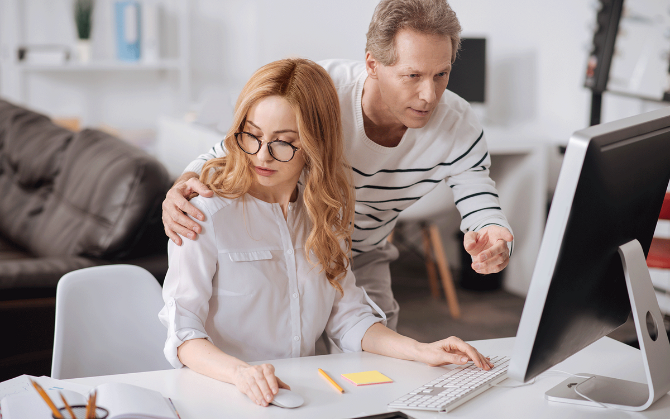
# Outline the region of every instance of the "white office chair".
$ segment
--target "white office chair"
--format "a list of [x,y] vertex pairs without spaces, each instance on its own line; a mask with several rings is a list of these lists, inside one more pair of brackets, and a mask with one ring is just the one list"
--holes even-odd
[[87,268],[71,272],[62,277],[57,285],[55,338],[52,365],[52,378],[61,379],[148,371],[173,368],[164,357],[163,348],[167,331],[158,318],[158,313],[164,305],[161,295],[161,287],[153,276],[141,267],[129,265],[111,265]]
[[[460,318],[460,309],[452,276],[441,238],[438,225],[433,222],[435,218],[451,210],[457,210],[454,204],[453,193],[443,180],[434,189],[401,213],[398,218],[398,222],[418,222],[422,228],[424,257],[432,296],[438,299],[440,295],[439,286],[437,275],[438,270],[450,312],[453,318]],[[391,234],[389,241],[393,240]],[[437,263],[437,272],[435,265]]]

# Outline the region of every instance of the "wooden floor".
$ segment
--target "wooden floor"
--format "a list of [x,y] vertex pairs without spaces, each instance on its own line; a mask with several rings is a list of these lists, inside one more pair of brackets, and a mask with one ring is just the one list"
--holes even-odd
[[454,270],[454,275],[461,312],[460,319],[454,319],[450,316],[449,309],[443,293],[439,301],[431,297],[426,269],[422,258],[417,253],[401,250],[399,259],[391,265],[392,280],[394,295],[400,306],[398,332],[423,342],[434,341],[454,335],[466,340],[476,340],[515,336],[523,307],[524,299],[501,290],[489,291],[472,291],[463,289],[459,285],[460,274]]

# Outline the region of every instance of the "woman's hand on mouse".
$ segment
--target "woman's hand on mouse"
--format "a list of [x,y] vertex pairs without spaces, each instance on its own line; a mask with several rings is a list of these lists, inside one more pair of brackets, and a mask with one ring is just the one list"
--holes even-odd
[[239,390],[246,395],[259,406],[267,406],[274,398],[277,393],[279,388],[284,388],[290,390],[290,387],[275,376],[275,369],[273,365],[269,364],[261,364],[259,365],[240,365],[236,367],[234,378],[234,383]]
[[418,356],[416,360],[427,364],[431,366],[438,366],[448,364],[457,364],[461,365],[473,360],[475,365],[485,370],[490,370],[493,366],[489,359],[480,353],[473,347],[459,338],[454,336],[436,342],[425,344],[419,344]]

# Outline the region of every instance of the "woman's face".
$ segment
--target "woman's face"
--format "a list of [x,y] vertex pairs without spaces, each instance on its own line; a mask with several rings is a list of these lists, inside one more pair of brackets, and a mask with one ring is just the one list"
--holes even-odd
[[249,156],[258,184],[265,187],[270,187],[279,193],[284,187],[288,193],[293,192],[305,165],[303,150],[297,150],[291,160],[287,162],[278,161],[270,154],[267,144],[277,140],[288,143],[297,148],[301,148],[298,126],[295,112],[288,102],[284,98],[277,96],[269,96],[255,103],[248,111],[243,131],[250,133],[263,142],[261,148],[257,154]]

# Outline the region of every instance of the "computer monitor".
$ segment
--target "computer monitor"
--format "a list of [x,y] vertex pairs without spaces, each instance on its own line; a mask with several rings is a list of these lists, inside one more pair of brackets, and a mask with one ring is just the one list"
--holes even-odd
[[461,38],[461,46],[449,76],[449,81],[447,89],[455,93],[470,103],[485,103],[486,79],[486,38]]
[[606,335],[626,322],[632,307],[640,346],[644,356],[649,386],[637,383],[613,381],[605,377],[576,380],[572,378],[546,393],[547,399],[587,404],[593,403],[576,394],[572,383],[579,382],[579,392],[601,403],[629,410],[642,410],[670,390],[670,345],[664,330],[663,320],[645,262],[670,177],[670,106],[659,110],[577,131],[570,139],[563,162],[517,334],[514,350],[508,372],[508,377],[525,382],[535,377]]

